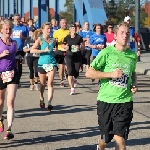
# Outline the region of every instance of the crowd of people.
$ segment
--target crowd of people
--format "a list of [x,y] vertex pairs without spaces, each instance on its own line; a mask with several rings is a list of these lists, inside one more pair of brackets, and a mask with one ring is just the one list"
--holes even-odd
[[99,141],[99,150],[104,150],[107,143],[111,142],[112,138],[114,138],[116,142],[116,146],[117,150],[125,150],[125,141],[127,138],[132,117],[133,103],[133,94],[137,92],[136,72],[135,72],[137,57],[140,53],[140,49],[138,49],[138,53],[136,55],[135,44],[136,41],[135,36],[135,29],[131,25],[131,18],[127,15],[121,24],[117,25],[115,31],[113,23],[109,22],[108,21],[106,29],[102,24],[99,23],[92,25],[93,30],[90,30],[90,22],[84,22],[83,26],[78,22],[70,25],[69,29],[67,29],[67,23],[66,19],[61,19],[59,25],[55,19],[45,23],[39,28],[34,24],[33,19],[24,20],[19,14],[15,14],[13,20],[0,18],[0,29],[1,33],[0,44],[0,105],[0,132],[4,132],[3,115],[3,110],[6,88],[7,90],[7,117],[8,127],[4,139],[11,139],[15,137],[11,129],[14,116],[14,102],[18,86],[21,87],[22,66],[25,58],[29,69],[29,73],[30,91],[39,90],[40,94],[39,99],[41,108],[45,108],[44,94],[45,86],[48,86],[47,108],[50,112],[53,108],[52,101],[54,92],[53,83],[56,72],[59,71],[60,84],[61,88],[65,87],[64,79],[67,78],[70,88],[70,95],[75,95],[75,88],[78,84],[77,79],[79,77],[80,71],[83,71],[83,65],[86,65],[86,77],[93,81],[97,79],[100,84],[100,88],[97,99],[97,107],[98,121],[101,134]]

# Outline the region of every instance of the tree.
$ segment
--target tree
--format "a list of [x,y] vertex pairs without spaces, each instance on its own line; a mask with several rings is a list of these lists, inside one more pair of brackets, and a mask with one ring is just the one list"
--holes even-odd
[[61,11],[60,14],[60,19],[64,19],[64,17],[67,21],[69,25],[70,24],[74,22],[73,21],[74,7],[73,0],[66,0],[65,5],[64,3],[64,7],[67,9],[65,11]]
[[145,18],[144,26],[150,28],[150,16],[146,17]]

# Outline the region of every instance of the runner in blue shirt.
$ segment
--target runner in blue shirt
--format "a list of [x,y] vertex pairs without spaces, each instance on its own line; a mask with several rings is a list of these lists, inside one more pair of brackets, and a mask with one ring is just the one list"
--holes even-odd
[[[91,48],[90,48],[87,46],[89,42],[90,36],[94,33],[90,30],[89,29],[89,23],[88,22],[84,22],[83,26],[83,30],[81,30],[78,34],[82,37],[84,42],[85,42],[85,50],[83,50],[81,51],[82,55],[82,64],[86,64],[86,71],[88,69],[90,65],[90,61],[91,53],[92,53]],[[80,69],[83,70],[83,68]]]
[[106,37],[104,33],[103,32],[103,26],[100,24],[95,24],[94,29],[93,28],[94,32],[92,36],[90,36],[90,40],[89,47],[92,48],[92,53],[93,59],[95,59],[99,52],[106,47]]

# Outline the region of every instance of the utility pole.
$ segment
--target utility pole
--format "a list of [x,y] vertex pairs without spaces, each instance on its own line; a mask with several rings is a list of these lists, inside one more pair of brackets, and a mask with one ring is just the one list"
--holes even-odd
[[[140,0],[136,0],[135,5],[135,32],[138,33],[139,37],[140,35]],[[135,43],[135,52],[137,53],[138,48],[138,44],[136,41]],[[140,61],[140,55],[138,58],[138,61]]]

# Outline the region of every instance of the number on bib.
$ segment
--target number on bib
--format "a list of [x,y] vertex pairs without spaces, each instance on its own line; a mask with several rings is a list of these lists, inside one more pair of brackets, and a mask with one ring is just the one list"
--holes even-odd
[[2,72],[1,77],[3,81],[3,83],[9,82],[12,81],[12,80],[14,76],[14,70],[10,71]]
[[121,78],[113,79],[110,80],[109,83],[115,86],[123,88],[127,88],[128,80],[129,80],[129,76],[127,74],[123,74]]

